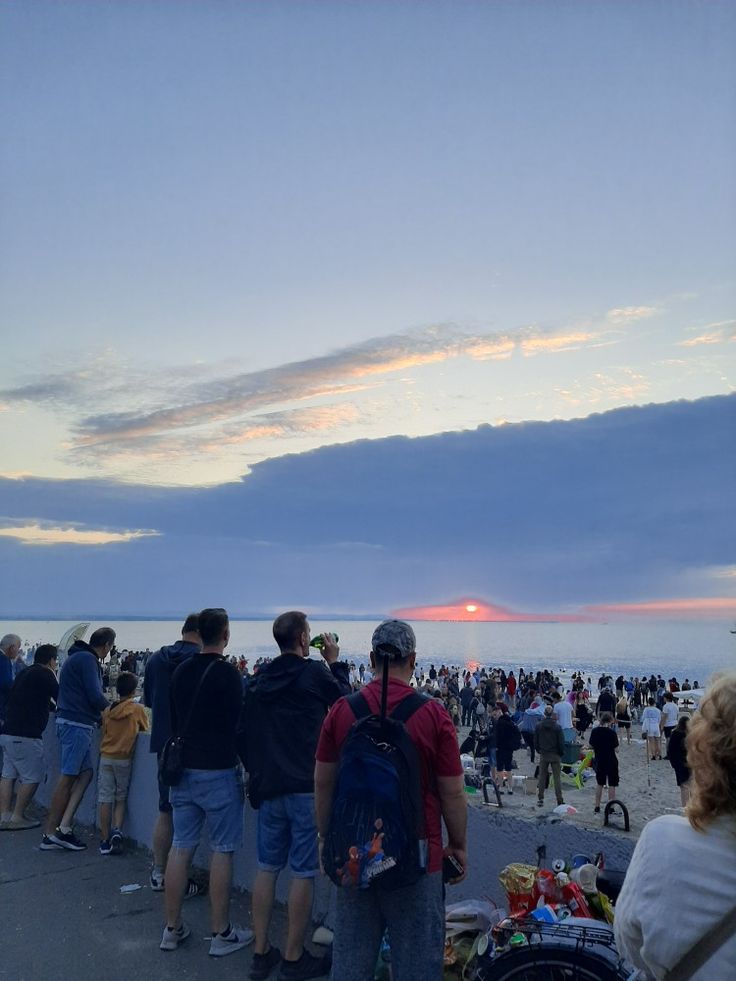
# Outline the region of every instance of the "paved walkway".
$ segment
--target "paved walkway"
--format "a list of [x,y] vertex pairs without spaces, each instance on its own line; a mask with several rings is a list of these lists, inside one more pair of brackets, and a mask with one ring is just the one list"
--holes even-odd
[[[208,956],[209,902],[205,896],[185,901],[183,914],[193,933],[181,948],[170,953],[158,950],[164,921],[162,894],[152,892],[149,886],[149,856],[142,848],[119,856],[99,856],[97,839],[77,828],[77,833],[89,846],[85,852],[39,851],[40,832],[0,832],[0,908],[3,920],[0,971],[1,981],[187,981],[191,979],[247,979],[253,946],[219,959]],[[231,909],[232,923],[249,926],[249,896],[235,892]],[[283,910],[276,909],[271,933],[278,945],[284,936],[285,918]],[[143,888],[129,894],[120,894],[121,885],[138,882]]]

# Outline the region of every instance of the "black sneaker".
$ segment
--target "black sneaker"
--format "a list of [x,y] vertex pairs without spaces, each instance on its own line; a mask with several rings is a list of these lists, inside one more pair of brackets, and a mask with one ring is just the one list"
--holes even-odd
[[63,833],[59,827],[47,838],[54,844],[67,850],[78,851],[87,850],[87,844],[83,842],[75,836],[73,832]]
[[281,955],[279,949],[272,946],[266,953],[262,954],[254,953],[250,970],[249,977],[252,981],[265,981],[271,972],[281,962]]
[[331,953],[317,958],[305,949],[298,961],[282,960],[279,976],[279,981],[309,981],[309,979],[321,978],[329,975],[331,967]]
[[110,844],[112,853],[118,855],[122,853],[123,849],[123,836],[121,831],[113,827],[110,838]]
[[62,850],[62,846],[59,845],[53,841],[49,835],[44,834],[39,848],[41,850],[52,850],[57,851]]
[[99,845],[99,851],[101,855],[108,855],[112,854],[113,850],[110,840],[102,840]]

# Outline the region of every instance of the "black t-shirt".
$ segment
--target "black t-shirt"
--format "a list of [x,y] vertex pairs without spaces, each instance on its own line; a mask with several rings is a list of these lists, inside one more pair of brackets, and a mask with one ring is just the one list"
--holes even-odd
[[615,758],[615,750],[619,744],[618,736],[610,727],[604,726],[599,726],[592,730],[589,741],[591,747],[594,751],[596,760],[607,763]]
[[51,700],[57,700],[59,687],[55,674],[45,666],[38,664],[33,664],[18,675],[8,695],[5,724],[3,730],[3,734],[40,739],[48,722]]
[[[198,653],[193,655],[173,672],[170,689],[172,733],[184,737],[184,767],[190,769],[227,769],[237,764],[236,731],[241,709],[243,688],[241,678],[236,668],[219,655]],[[193,704],[196,689],[205,671],[215,661],[205,679]],[[191,709],[191,716],[187,725],[187,717]]]

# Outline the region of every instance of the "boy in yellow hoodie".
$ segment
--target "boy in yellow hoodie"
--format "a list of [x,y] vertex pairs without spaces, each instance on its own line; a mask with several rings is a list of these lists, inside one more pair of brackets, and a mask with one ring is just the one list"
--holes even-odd
[[133,758],[138,732],[148,730],[148,716],[143,706],[132,701],[138,682],[136,675],[129,672],[121,672],[116,680],[116,689],[119,699],[103,712],[98,785],[99,820],[101,839],[99,850],[101,855],[118,854],[122,852],[123,844],[122,826],[124,819]]

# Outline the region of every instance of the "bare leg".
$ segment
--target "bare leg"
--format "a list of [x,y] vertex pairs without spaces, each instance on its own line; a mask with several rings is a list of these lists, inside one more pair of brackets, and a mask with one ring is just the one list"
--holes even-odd
[[38,787],[38,783],[20,784],[20,782],[17,786],[16,802],[13,814],[13,819],[17,821],[23,820],[26,806],[30,803]]
[[173,821],[171,812],[159,812],[154,828],[153,835],[153,856],[154,868],[162,872],[165,869],[173,838]]
[[103,841],[108,841],[110,836],[111,822],[112,804],[108,802],[101,802],[99,805],[99,818],[100,836]]
[[181,927],[181,908],[189,874],[189,868],[194,849],[184,849],[172,846],[168,858],[165,876],[165,897],[166,923],[169,928],[174,929]]
[[[229,922],[229,915],[232,879],[233,853],[214,852],[211,859],[210,868],[209,890],[211,909],[211,921],[212,933],[219,933],[227,929]],[[168,871],[167,869],[166,883],[167,897],[168,895]]]
[[601,803],[602,793],[603,788],[600,785],[596,784],[595,797],[595,807],[599,808]]
[[690,785],[689,781],[686,783],[681,785],[679,789],[680,789],[681,801],[682,807],[686,807],[689,802],[690,796]]
[[305,933],[311,919],[314,889],[314,880],[310,878],[293,878],[290,886],[288,900],[288,924],[287,937],[284,955],[284,959],[288,961],[294,961],[300,958],[304,949],[304,941]]
[[252,921],[255,934],[255,953],[262,954],[267,952],[269,948],[268,933],[274,902],[277,874],[265,871],[259,870],[253,886],[252,899]]
[[14,783],[14,779],[8,778],[2,778],[0,781],[0,819],[5,820],[9,819],[11,815],[11,802]]
[[63,814],[67,808],[74,783],[78,778],[75,776],[61,775],[58,780],[52,797],[47,818],[46,829],[46,834],[53,834],[56,829],[59,825]]
[[71,827],[75,814],[83,798],[84,794],[92,779],[93,771],[89,769],[81,772],[74,780],[69,798],[61,820],[59,826],[64,828]]
[[608,789],[608,797],[609,801],[615,800],[616,792],[616,788],[609,786]]
[[121,800],[116,800],[113,809],[113,827],[121,830],[125,817],[126,803],[126,799]]

